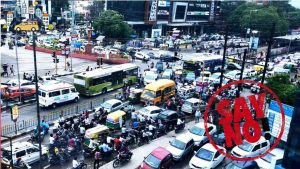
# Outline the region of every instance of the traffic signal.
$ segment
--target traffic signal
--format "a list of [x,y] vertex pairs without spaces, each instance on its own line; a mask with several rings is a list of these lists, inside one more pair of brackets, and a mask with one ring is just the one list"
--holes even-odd
[[54,58],[57,58],[55,50],[52,54],[53,59]]
[[53,63],[59,63],[59,59],[55,58],[53,59]]
[[99,67],[100,63],[100,60],[98,58],[97,60],[97,64]]
[[103,58],[100,58],[100,65],[103,65]]

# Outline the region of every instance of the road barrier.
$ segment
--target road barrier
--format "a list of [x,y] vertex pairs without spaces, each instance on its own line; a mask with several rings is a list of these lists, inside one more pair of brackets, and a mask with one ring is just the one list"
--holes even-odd
[[[65,109],[61,110],[55,110],[51,113],[44,115],[41,116],[41,119],[44,120],[49,123],[52,123],[59,118],[60,115],[64,115],[62,116],[67,117],[73,116],[76,114],[81,113],[90,109],[94,109],[94,108],[99,106],[105,101],[109,99],[116,98],[114,97],[116,96],[111,94],[104,98],[99,98],[86,102],[77,104],[76,106],[72,105],[66,107]],[[38,123],[36,116],[35,118],[29,119],[30,120],[25,120],[17,121],[16,125],[18,134],[20,132],[25,132],[30,131],[36,127]],[[15,128],[15,124],[8,124],[10,125],[6,125],[2,126],[1,131],[2,129],[2,135],[11,135],[15,134],[16,129]],[[19,113],[22,115],[22,112]]]

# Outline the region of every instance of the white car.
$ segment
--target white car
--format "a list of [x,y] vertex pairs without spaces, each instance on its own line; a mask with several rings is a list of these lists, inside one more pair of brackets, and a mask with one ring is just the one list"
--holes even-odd
[[173,159],[176,161],[178,161],[180,160],[189,153],[193,151],[194,146],[194,142],[192,138],[193,137],[190,137],[185,134],[181,134],[174,139],[169,142],[170,144],[165,148],[173,155]]
[[278,165],[282,163],[283,158],[284,154],[284,150],[279,148],[276,148],[271,151],[271,152],[264,156],[260,158],[255,160],[260,168],[263,169],[270,169],[272,166],[272,161],[275,160],[275,164]]
[[139,110],[138,113],[144,117],[148,116],[149,117],[150,117],[154,120],[156,120],[158,114],[164,110],[156,106],[148,106],[146,107],[145,107]]
[[[19,83],[18,79],[12,79],[10,80],[9,80],[5,83],[4,84],[8,86],[18,86],[19,84]],[[20,86],[34,85],[34,83],[30,81],[26,80],[24,80],[20,79]]]
[[254,69],[250,68],[246,68],[245,70],[244,68],[244,73],[248,76],[253,76],[257,75],[257,73]]
[[215,72],[217,73],[213,73],[209,78],[209,81],[213,82],[215,84],[219,84],[220,82],[221,73],[219,72]]
[[150,56],[141,52],[136,52],[135,55],[136,59],[144,60],[142,59],[146,58],[144,59],[148,60],[150,59]]
[[[2,162],[9,164],[11,158],[11,156],[14,164],[16,162],[18,158],[20,158],[25,162],[29,164],[32,164],[38,161],[39,161],[40,157],[39,154],[39,150],[38,146],[31,144],[33,143],[25,142],[17,142],[12,144],[12,154],[10,145],[9,147],[2,148]],[[47,154],[48,148],[43,145],[42,146],[42,155],[43,160],[47,159]]]
[[[200,122],[198,123],[191,128],[189,129],[188,130],[187,136],[188,135],[193,138],[194,142],[195,142],[195,146],[201,146],[207,142],[209,141],[207,135],[205,131],[204,123],[202,122]],[[216,126],[210,123],[207,123],[209,133],[211,136],[215,134],[217,130],[216,131]]]
[[[218,166],[224,159],[225,157],[213,147],[213,145],[209,143],[207,143],[197,151],[190,161],[189,163],[189,167],[193,169],[203,168],[208,169],[214,168]],[[225,147],[217,146],[221,149],[226,153]]]
[[101,107],[105,110],[103,111],[112,112],[119,110],[125,106],[123,105],[122,101],[115,99],[111,99],[109,100],[108,100],[101,104]]
[[240,158],[249,157],[253,157],[264,153],[270,148],[270,144],[268,140],[267,140],[263,137],[261,137],[258,141],[254,143],[250,143],[245,140],[244,139],[243,144],[236,146],[232,149],[231,154],[236,157]]
[[119,52],[119,50],[117,49],[109,49],[109,52],[112,54],[118,54]]
[[232,80],[236,80],[240,78],[240,74],[241,74],[239,70],[234,70],[232,71],[231,71],[227,73],[224,74],[225,77]]
[[151,71],[146,71],[145,74],[144,81],[144,85],[145,85],[155,82],[158,78],[158,74]]

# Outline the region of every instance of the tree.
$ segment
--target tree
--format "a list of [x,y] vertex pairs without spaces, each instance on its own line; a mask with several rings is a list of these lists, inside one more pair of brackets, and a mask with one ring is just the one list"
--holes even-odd
[[262,38],[266,38],[269,34],[271,29],[272,23],[275,23],[276,27],[275,32],[275,34],[281,35],[286,33],[288,30],[288,23],[278,12],[277,8],[273,6],[260,6],[253,4],[244,4],[235,9],[231,16],[228,19],[229,24],[234,25],[235,29],[239,30],[240,31],[247,30],[245,29],[250,28],[252,30],[257,30],[259,31]]
[[124,20],[124,16],[120,14],[116,11],[111,10],[107,10],[107,11],[102,12],[97,20],[94,22],[93,23],[94,30],[105,36],[106,40],[113,41],[115,40],[126,41],[134,31]]
[[100,15],[102,11],[103,13],[105,1],[99,0],[101,1],[93,1],[93,4],[88,7],[88,9],[90,12],[90,16],[91,20],[93,20],[97,19]]
[[292,106],[294,105],[296,98],[296,96],[297,86],[290,82],[290,75],[288,74],[278,74],[267,79],[267,83],[266,86],[270,88],[279,98],[282,103],[285,103]]
[[67,0],[53,0],[51,1],[52,11],[52,21],[56,21],[55,22],[57,21],[57,17],[61,17],[61,8],[63,11],[68,10],[69,5],[69,1]]

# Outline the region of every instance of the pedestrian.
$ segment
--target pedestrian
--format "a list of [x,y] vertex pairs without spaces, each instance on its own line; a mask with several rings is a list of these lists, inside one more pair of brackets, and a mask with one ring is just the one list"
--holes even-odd
[[197,109],[195,113],[195,123],[198,123],[199,122],[201,113],[199,109]]
[[95,150],[94,161],[94,169],[98,169],[100,166],[100,160],[101,156],[100,151],[98,145]]
[[26,80],[26,73],[24,71],[23,76],[23,80]]
[[14,74],[14,70],[13,65],[11,65],[10,70],[11,71],[10,76],[12,73],[14,77],[15,75]]

